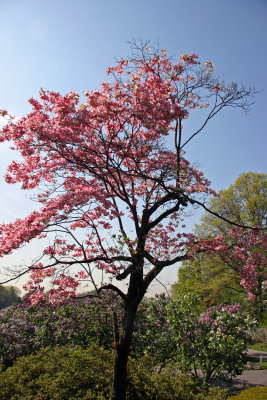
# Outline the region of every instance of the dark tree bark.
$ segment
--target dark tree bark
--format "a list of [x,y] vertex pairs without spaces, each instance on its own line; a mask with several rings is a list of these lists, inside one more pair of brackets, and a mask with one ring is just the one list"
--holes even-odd
[[111,400],[125,400],[126,396],[127,380],[127,364],[128,358],[130,351],[130,346],[131,346],[134,323],[136,313],[136,309],[125,306],[124,319],[122,331],[120,338],[119,343],[115,343],[115,354],[113,376],[112,389],[111,396]]
[[[119,335],[119,342],[114,341],[115,352],[115,356],[113,370],[113,378],[111,394],[111,400],[126,400],[127,378],[127,364],[131,346],[134,327],[134,323],[138,307],[145,294],[143,279],[143,259],[138,267],[135,268],[135,272],[131,273],[128,292],[124,302],[124,315],[123,315],[121,331]],[[113,321],[114,325],[114,338],[118,337],[116,325],[116,317]]]

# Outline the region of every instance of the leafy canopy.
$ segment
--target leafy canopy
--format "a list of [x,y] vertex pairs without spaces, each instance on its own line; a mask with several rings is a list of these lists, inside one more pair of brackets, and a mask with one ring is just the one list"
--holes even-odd
[[[226,236],[230,246],[230,251],[214,254],[201,253],[197,255],[195,260],[184,261],[178,273],[178,281],[172,288],[174,296],[183,296],[190,292],[200,295],[203,308],[223,302],[233,304],[237,301],[247,305],[245,294],[249,293],[255,304],[253,312],[261,314],[263,310],[263,304],[266,297],[265,283],[267,278],[266,273],[266,241],[264,231],[258,231],[262,238],[261,243],[255,244],[249,247],[248,242],[251,234],[245,230],[239,238],[235,235],[229,235],[230,224],[226,221],[219,219],[214,215],[206,212],[201,219],[201,223],[195,226],[195,234],[208,238],[213,238],[222,235]],[[227,189],[219,191],[219,196],[209,200],[208,207],[212,211],[221,215],[227,219],[244,225],[257,226],[261,228],[266,227],[267,194],[267,183],[266,174],[248,172],[240,175],[234,184]],[[254,269],[244,262],[244,253],[238,253],[237,242],[241,240],[244,244],[244,248],[247,248],[247,256],[252,258],[258,254],[259,256]]]

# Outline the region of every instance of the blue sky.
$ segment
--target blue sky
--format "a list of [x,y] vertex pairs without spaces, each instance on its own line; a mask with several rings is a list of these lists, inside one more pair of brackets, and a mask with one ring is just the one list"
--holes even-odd
[[[215,189],[227,188],[243,171],[266,172],[266,138],[267,110],[266,91],[267,51],[266,47],[267,27],[267,0],[137,0],[133,1],[121,0],[64,0],[0,0],[0,107],[19,117],[31,110],[26,100],[32,97],[37,97],[40,87],[64,93],[73,90],[82,91],[98,88],[101,82],[107,79],[105,72],[106,68],[114,63],[114,59],[129,55],[130,51],[127,41],[137,38],[159,40],[160,46],[166,48],[170,55],[177,56],[183,53],[197,53],[202,61],[211,60],[214,64],[215,74],[226,81],[237,81],[264,91],[257,95],[248,116],[237,110],[223,111],[187,149],[187,157],[200,165],[205,174],[211,181]],[[15,156],[4,144],[0,144],[0,222],[8,222],[17,217],[25,217],[35,206],[18,187],[8,186],[2,179],[6,166]],[[40,245],[34,244],[34,250],[26,248],[19,254],[5,259],[2,264],[11,264],[20,258],[26,259],[39,249]],[[173,282],[177,275],[177,268],[172,268],[165,273],[164,282]],[[197,126],[200,121],[196,116],[191,124]],[[198,222],[198,213],[190,223]]]

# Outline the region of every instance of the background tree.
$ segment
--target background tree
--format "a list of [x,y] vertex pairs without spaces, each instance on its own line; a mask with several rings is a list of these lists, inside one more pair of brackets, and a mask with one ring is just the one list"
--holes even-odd
[[17,287],[11,286],[6,286],[0,285],[0,309],[2,309],[8,307],[8,306],[21,303],[20,292],[20,291]]
[[198,254],[194,260],[183,261],[178,271],[178,281],[171,286],[171,293],[173,298],[182,298],[190,293],[198,294],[199,300],[198,306],[200,311],[204,311],[208,308],[214,305],[239,303],[244,306],[248,306],[247,294],[244,288],[240,286],[240,276],[233,270],[228,267],[222,260],[220,256],[212,254],[203,254]]
[[[239,261],[233,258],[230,260],[215,254],[199,254],[194,261],[184,261],[178,272],[178,282],[172,286],[172,292],[174,296],[183,296],[190,292],[198,294],[202,300],[202,307],[205,308],[214,305],[218,305],[224,302],[231,304],[238,302],[245,305],[257,314],[259,318],[263,318],[264,304],[266,300],[266,282],[267,278],[265,265],[259,265],[257,278],[258,284],[253,293],[255,297],[253,302],[247,302],[247,289],[240,284],[240,266]],[[219,197],[209,199],[208,208],[229,220],[245,225],[258,226],[262,228],[266,226],[267,206],[267,174],[247,172],[242,174],[237,178],[236,182],[227,189],[219,191]],[[195,233],[203,237],[211,238],[222,234],[224,235],[230,230],[230,224],[226,221],[217,218],[216,215],[206,212],[201,219],[201,223],[196,225]],[[259,250],[264,253],[264,247]]]
[[[267,221],[267,174],[248,172],[246,173],[242,173],[228,189],[220,191],[218,197],[211,198],[208,205],[209,209],[215,212],[229,220],[242,225],[266,227]],[[205,236],[214,236],[228,232],[231,226],[228,222],[218,218],[216,216],[206,212],[201,219],[201,223],[196,226],[196,233]]]
[[[0,141],[10,140],[23,158],[22,162],[15,161],[9,166],[6,181],[10,183],[22,182],[22,189],[40,189],[37,199],[42,207],[24,219],[0,226],[1,256],[8,254],[34,238],[52,235],[53,243],[44,249],[43,255],[34,263],[19,271],[16,276],[31,272],[31,279],[26,287],[30,291],[33,304],[47,299],[42,283],[45,277],[52,278],[53,287],[49,292],[48,300],[55,302],[75,294],[80,280],[89,280],[98,293],[108,289],[114,290],[123,300],[124,310],[121,322],[117,321],[114,313],[114,344],[115,354],[113,383],[111,398],[119,400],[125,399],[126,387],[126,370],[137,309],[150,284],[164,268],[191,257],[190,244],[196,245],[195,236],[183,232],[180,222],[184,208],[202,203],[206,195],[215,193],[209,186],[209,181],[183,157],[184,148],[206,125],[217,113],[227,107],[238,107],[246,111],[249,106],[249,99],[256,91],[234,84],[226,85],[212,75],[213,64],[209,61],[201,65],[196,55],[182,55],[176,64],[169,59],[165,50],[151,49],[146,44],[138,46],[135,42],[130,60],[120,60],[116,67],[108,69],[107,74],[113,74],[113,82],[102,83],[102,89],[85,92],[86,101],[82,103],[77,93],[73,92],[63,96],[58,93],[41,90],[40,101],[31,99],[32,112],[18,121],[13,119],[1,130]],[[195,107],[203,110],[203,122],[196,132],[184,132],[185,121]],[[119,281],[126,280],[125,292],[113,283],[102,281],[98,286],[93,274],[94,269],[100,270]],[[80,266],[80,271],[71,276],[67,268]],[[4,109],[1,115],[8,115]]]

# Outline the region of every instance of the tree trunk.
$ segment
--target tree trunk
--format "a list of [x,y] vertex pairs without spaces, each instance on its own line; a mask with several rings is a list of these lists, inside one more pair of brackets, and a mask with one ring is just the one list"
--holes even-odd
[[122,330],[120,337],[119,343],[115,343],[115,354],[113,374],[113,378],[111,396],[111,400],[126,400],[127,372],[127,363],[131,344],[135,318],[137,307],[133,308],[125,304],[125,309],[124,314]]

